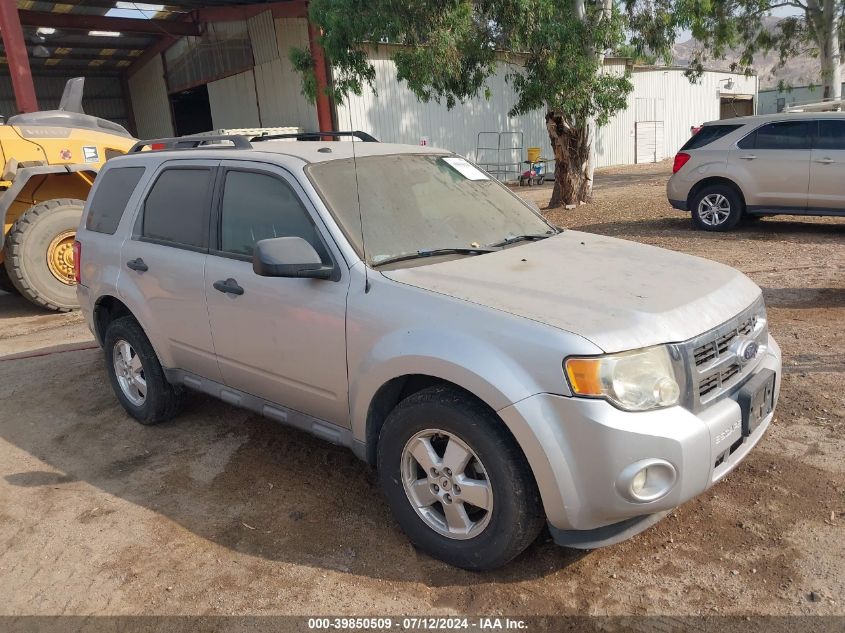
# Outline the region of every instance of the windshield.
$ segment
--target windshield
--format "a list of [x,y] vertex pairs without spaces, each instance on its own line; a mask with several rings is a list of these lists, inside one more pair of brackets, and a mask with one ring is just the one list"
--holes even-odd
[[[357,184],[353,158],[312,164],[307,171],[325,202],[358,253],[372,264],[421,251],[476,248],[502,243],[508,238],[527,235],[543,235],[555,230],[505,187],[460,157],[423,154],[398,154],[357,158]],[[361,220],[363,219],[363,246]]]

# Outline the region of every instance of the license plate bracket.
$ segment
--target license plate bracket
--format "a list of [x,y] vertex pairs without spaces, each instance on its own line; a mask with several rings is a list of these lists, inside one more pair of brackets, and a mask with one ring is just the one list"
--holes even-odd
[[774,396],[776,373],[769,369],[764,369],[752,377],[742,388],[739,392],[737,400],[742,412],[742,436],[749,436],[772,411],[774,407]]

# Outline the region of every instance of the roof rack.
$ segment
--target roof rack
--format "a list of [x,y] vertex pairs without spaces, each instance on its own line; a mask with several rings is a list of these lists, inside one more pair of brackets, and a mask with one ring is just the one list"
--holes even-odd
[[354,137],[364,142],[379,142],[376,138],[366,132],[358,131],[327,131],[325,132],[311,132],[269,135],[263,136],[255,136],[249,140],[253,142],[286,139],[294,139],[300,141],[321,141],[328,137],[333,137],[337,138],[344,137]]
[[156,150],[177,150],[194,149],[204,145],[218,144],[222,141],[229,141],[232,145],[215,146],[215,149],[223,148],[238,149],[253,149],[250,141],[242,135],[198,135],[156,139],[138,141],[129,151],[130,154],[140,152],[146,147]]

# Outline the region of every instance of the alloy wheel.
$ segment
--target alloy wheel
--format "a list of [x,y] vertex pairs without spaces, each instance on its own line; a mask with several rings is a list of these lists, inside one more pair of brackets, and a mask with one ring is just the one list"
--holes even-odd
[[713,193],[703,197],[699,203],[697,210],[699,217],[704,224],[708,226],[716,227],[726,222],[731,212],[731,207],[730,202],[723,194]]
[[493,507],[493,490],[485,469],[476,453],[463,441],[453,433],[437,429],[427,429],[414,435],[404,447],[401,458],[401,478],[406,495],[420,517],[431,529],[448,538],[463,540],[477,537],[489,525]]
[[129,342],[120,339],[115,342],[112,355],[115,374],[122,393],[134,406],[141,407],[146,400],[147,390],[147,385],[143,366],[140,358]]

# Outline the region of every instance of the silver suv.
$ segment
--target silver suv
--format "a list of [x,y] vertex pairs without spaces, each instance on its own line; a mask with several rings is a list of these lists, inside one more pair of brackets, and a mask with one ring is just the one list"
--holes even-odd
[[696,227],[710,231],[726,231],[735,227],[743,217],[751,219],[774,214],[817,215],[845,215],[845,112],[813,113],[808,112],[746,117],[706,123],[681,149],[675,157],[672,176],[667,184],[667,194],[670,204],[677,209],[690,211]]
[[769,334],[761,290],[739,271],[710,261],[618,239],[556,229],[502,185],[461,157],[437,149],[372,142],[255,140],[233,137],[201,148],[191,139],[162,140],[107,162],[97,179],[77,235],[78,293],[87,323],[104,349],[106,370],[118,399],[130,415],[145,425],[161,422],[177,414],[186,388],[201,391],[344,446],[378,469],[381,488],[399,524],[418,547],[452,565],[486,570],[506,563],[531,543],[546,522],[557,544],[590,549],[632,537],[728,474],[762,437],[771,422],[780,384],[781,352]]

